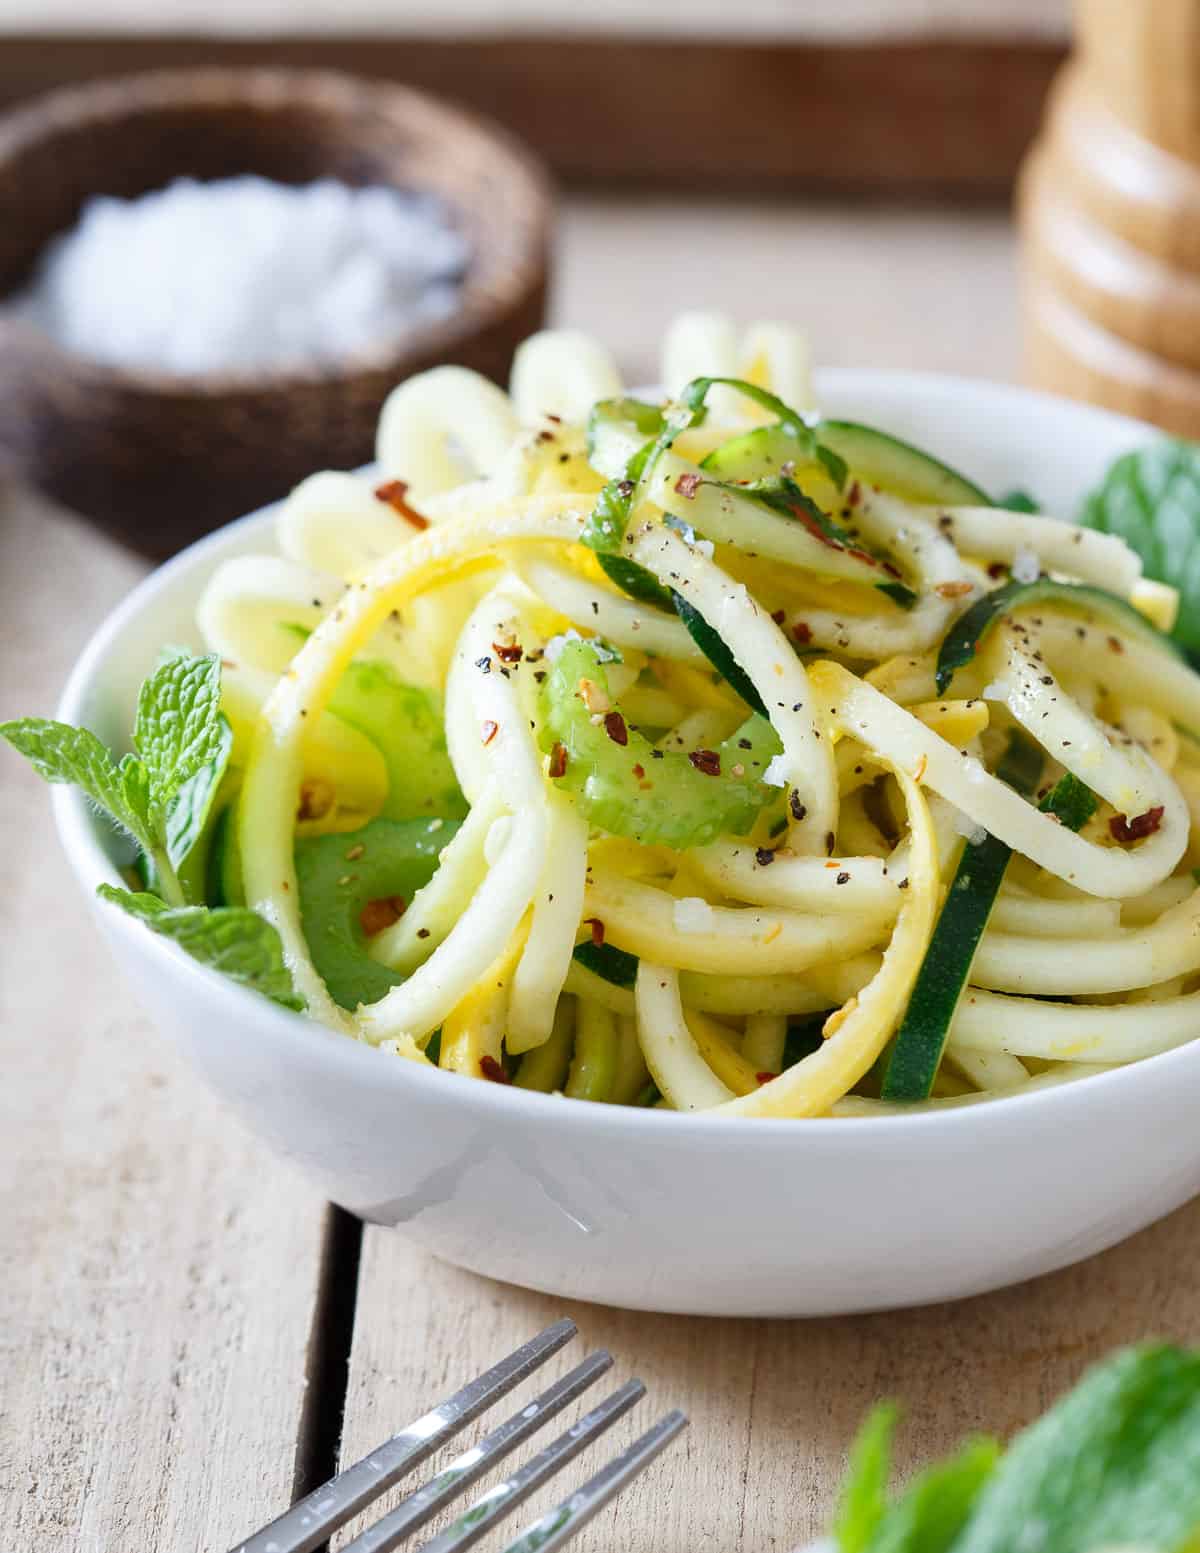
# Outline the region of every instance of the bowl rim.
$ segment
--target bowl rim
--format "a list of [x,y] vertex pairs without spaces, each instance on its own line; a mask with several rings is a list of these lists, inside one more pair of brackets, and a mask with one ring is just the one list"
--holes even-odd
[[[97,884],[123,882],[94,830],[86,800],[73,787],[55,786],[51,795],[58,838],[78,882],[112,930],[128,933],[133,952],[159,960],[161,968],[229,1003],[229,1017],[249,1027],[264,1022],[282,1039],[303,1042],[313,1061],[328,1061],[345,1072],[410,1093],[418,1103],[431,1083],[444,1102],[452,1093],[468,1105],[508,1122],[579,1116],[580,1124],[619,1132],[630,1126],[651,1131],[665,1144],[673,1138],[683,1145],[698,1136],[733,1136],[740,1143],[794,1145],[798,1138],[839,1149],[847,1137],[909,1136],[915,1128],[925,1137],[938,1126],[958,1135],[1005,1127],[1026,1114],[1062,1108],[1145,1083],[1200,1062],[1200,1036],[1169,1050],[1070,1083],[939,1110],[847,1118],[753,1118],[671,1112],[575,1100],[495,1083],[476,1082],[445,1089],[446,1073],[391,1056],[278,1005],[193,960],[173,942],[153,934],[115,907],[94,900]],[[60,697],[54,716],[77,723],[81,706],[96,680],[96,669],[111,648],[159,592],[222,548],[233,534],[271,521],[280,504],[276,502],[236,519],[205,536],[147,574],[99,624],[76,661]],[[834,367],[817,372],[818,384],[839,388],[892,387],[912,394],[930,390],[979,397],[997,408],[1064,408],[1141,440],[1158,430],[1126,416],[1048,393],[961,375],[883,368]],[[547,1109],[566,1101],[568,1111]]]
[[[466,133],[494,157],[527,191],[533,216],[529,237],[513,261],[498,269],[485,261],[472,282],[475,256],[487,259],[486,249],[475,250],[465,272],[459,304],[451,315],[422,324],[390,343],[364,347],[329,364],[305,359],[262,370],[234,369],[202,373],[176,373],[110,364],[70,350],[39,325],[15,311],[16,292],[0,292],[0,335],[22,340],[56,371],[96,391],[122,391],[165,399],[212,401],[231,396],[283,394],[295,390],[337,386],[364,375],[405,373],[409,363],[451,356],[460,346],[498,325],[545,272],[553,218],[553,184],[547,167],[528,146],[497,122],[454,101],[403,83],[316,67],[234,65],[147,70],[56,88],[0,116],[0,166],[37,144],[80,124],[147,117],[193,104],[266,101],[300,103],[316,90],[324,93],[335,107],[363,103],[404,116],[415,106],[448,133]],[[453,213],[458,207],[439,195]],[[469,295],[469,313],[460,299]]]

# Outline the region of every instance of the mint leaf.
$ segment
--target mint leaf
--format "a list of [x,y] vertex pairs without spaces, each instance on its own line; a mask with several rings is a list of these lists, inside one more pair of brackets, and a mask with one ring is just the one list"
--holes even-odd
[[1178,1553],[1200,1534],[1200,1353],[1158,1346],[1128,1349],[1090,1372],[1076,1389],[1015,1440],[981,1496],[956,1553],[1090,1553],[1093,1549],[1133,1545],[1149,1553]]
[[839,1553],[865,1553],[887,1509],[887,1490],[891,1472],[891,1447],[897,1419],[897,1408],[892,1404],[881,1404],[873,1409],[860,1429],[851,1450],[847,1477],[842,1489],[834,1525],[834,1532]]
[[1086,499],[1079,521],[1085,526],[1121,537],[1140,557],[1147,576],[1175,587],[1180,593],[1179,617],[1173,635],[1187,649],[1200,649],[1200,444],[1164,439],[1120,458],[1111,466],[1101,484]]
[[127,912],[155,932],[172,940],[197,961],[293,1010],[302,1011],[305,1004],[296,991],[283,956],[282,945],[276,928],[252,910],[244,907],[168,907],[155,896],[101,885],[97,893],[105,900]]
[[49,782],[77,785],[108,817],[147,851],[154,845],[149,810],[148,790],[139,762],[128,756],[117,766],[108,750],[93,733],[48,719],[26,718],[0,724],[0,735],[31,762],[40,775]]
[[[868,1553],[948,1553],[959,1548],[959,1537],[987,1480],[994,1473],[1000,1446],[993,1439],[983,1438],[969,1442],[950,1460],[927,1469],[912,1479],[896,1504],[887,1511],[867,1545]],[[1015,1537],[1005,1544],[1006,1553],[1027,1547],[1025,1540]]]
[[147,773],[151,803],[164,812],[172,799],[205,766],[228,753],[227,727],[220,713],[220,662],[215,653],[201,656],[173,657],[161,663],[143,684],[139,694],[133,742]]
[[217,755],[185,782],[171,802],[165,817],[165,841],[168,858],[175,869],[180,869],[203,833],[225,772],[233,742],[232,730],[223,715],[219,720],[219,745]]

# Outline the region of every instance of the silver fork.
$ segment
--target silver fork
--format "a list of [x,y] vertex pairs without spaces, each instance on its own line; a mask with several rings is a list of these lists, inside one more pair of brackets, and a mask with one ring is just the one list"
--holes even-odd
[[[567,1318],[552,1325],[359,1461],[304,1497],[285,1513],[238,1545],[231,1553],[309,1553],[527,1377],[576,1335],[575,1323]],[[429,1481],[346,1545],[340,1553],[389,1553],[580,1395],[613,1365],[609,1352],[599,1349],[473,1446],[455,1457]],[[514,1472],[489,1490],[442,1532],[422,1545],[420,1553],[463,1553],[641,1400],[646,1387],[636,1378],[620,1387]],[[509,1544],[504,1553],[547,1553],[566,1544],[679,1434],[688,1421],[678,1409],[663,1416],[655,1425]]]

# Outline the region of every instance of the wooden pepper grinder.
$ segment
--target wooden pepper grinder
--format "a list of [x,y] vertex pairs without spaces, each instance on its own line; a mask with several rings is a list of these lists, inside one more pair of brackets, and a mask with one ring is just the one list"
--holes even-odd
[[1098,403],[1159,424],[1177,435],[1200,438],[1200,0],[1076,0],[1077,47],[1052,89],[1042,134],[1025,161],[1018,193],[1027,377],[1038,387]]

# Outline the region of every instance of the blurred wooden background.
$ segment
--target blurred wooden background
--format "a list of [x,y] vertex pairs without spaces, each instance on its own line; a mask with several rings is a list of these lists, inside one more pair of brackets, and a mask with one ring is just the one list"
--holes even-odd
[[711,0],[615,1],[587,14],[533,0],[448,0],[386,8],[346,0],[248,0],[239,5],[180,0],[164,6],[138,0],[6,0],[0,11],[0,108],[51,87],[107,74],[202,63],[319,65],[395,79],[442,93],[499,120],[531,144],[565,183],[614,183],[727,193],[804,189],[995,198],[1008,195],[1021,156],[1035,133],[1047,87],[1066,51],[1066,0],[745,0],[735,9]]

